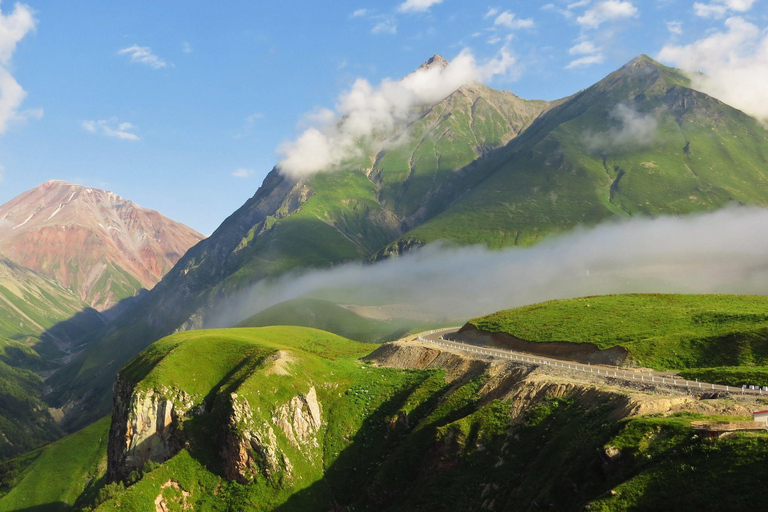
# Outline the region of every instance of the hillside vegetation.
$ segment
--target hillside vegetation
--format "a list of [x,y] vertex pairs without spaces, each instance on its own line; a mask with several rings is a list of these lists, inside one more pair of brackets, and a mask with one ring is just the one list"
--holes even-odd
[[[463,86],[441,101],[413,113],[417,119],[379,152],[363,141],[359,153],[336,169],[297,180],[273,170],[253,197],[227,219],[211,237],[191,249],[135,310],[51,379],[50,403],[58,407],[88,397],[87,408],[94,412],[69,416],[66,428],[75,428],[107,413],[114,372],[152,342],[181,328],[201,327],[227,309],[227,300],[260,281],[305,268],[326,268],[350,261],[365,261],[397,255],[440,238],[458,244],[483,244],[493,247],[533,244],[548,235],[614,218],[686,214],[717,209],[733,203],[768,206],[768,132],[758,121],[691,87],[687,77],[642,55],[591,87],[557,102],[528,101],[509,93],[474,84]],[[619,137],[635,119],[649,127],[641,138]]]
[[[415,362],[411,370],[382,367],[357,359],[371,348],[319,330],[294,327],[269,327],[187,332],[164,338],[143,352],[120,372],[108,450],[104,443],[107,419],[47,447],[9,462],[1,468],[0,510],[15,510],[22,503],[45,510],[91,509],[104,510],[262,510],[295,511],[340,509],[354,511],[487,510],[620,510],[699,509],[739,510],[759,498],[768,470],[761,461],[768,455],[768,436],[747,434],[705,443],[689,427],[692,420],[729,420],[745,418],[682,413],[620,419],[632,408],[628,400],[654,400],[647,395],[635,398],[623,391],[557,380],[515,363],[500,367],[447,354],[439,364],[428,365],[427,349],[402,344],[377,351],[368,359],[382,364]],[[170,417],[171,423],[155,430],[154,420]],[[710,411],[733,405],[711,401]],[[661,396],[658,406],[667,411],[669,400]],[[110,454],[106,480],[103,455]]]
[[262,327],[274,325],[290,325],[315,328],[326,331],[357,341],[369,343],[379,343],[398,339],[409,333],[420,330],[426,330],[432,326],[415,320],[401,319],[378,320],[362,316],[342,306],[329,301],[316,299],[297,299],[284,302],[266,309],[241,322],[237,327]]
[[635,364],[660,369],[682,369],[712,368],[705,374],[715,382],[719,382],[726,371],[712,367],[755,367],[753,372],[760,372],[762,367],[768,365],[768,296],[628,294],[588,297],[547,302],[499,312],[481,318],[473,319],[469,323],[485,331],[506,333],[526,341],[539,342],[564,341],[574,343],[591,343],[602,349],[617,346],[625,348]]

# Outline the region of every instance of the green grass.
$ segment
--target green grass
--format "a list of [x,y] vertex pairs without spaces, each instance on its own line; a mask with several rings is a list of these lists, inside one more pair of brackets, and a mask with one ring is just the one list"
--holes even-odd
[[692,368],[680,371],[679,374],[686,379],[732,386],[753,385],[768,386],[768,366],[739,366],[737,367]]
[[35,451],[5,462],[0,465],[0,476],[2,483],[0,490],[0,511],[33,510],[70,510],[79,496],[92,484],[96,486],[100,479],[102,485],[106,468],[106,449],[110,418],[107,417],[78,432]]
[[499,312],[469,321],[477,327],[490,332],[504,332],[525,340],[536,342],[564,341],[574,343],[591,343],[602,349],[618,346],[625,347],[634,363],[658,369],[682,369],[706,367],[768,365],[768,296],[629,294],[591,297],[547,302]]
[[240,323],[237,327],[259,327],[273,325],[291,325],[315,328],[334,333],[347,338],[366,343],[380,343],[400,338],[416,329],[425,330],[428,326],[420,322],[411,320],[397,319],[383,321],[366,318],[332,302],[318,299],[297,299],[278,304],[256,314]]

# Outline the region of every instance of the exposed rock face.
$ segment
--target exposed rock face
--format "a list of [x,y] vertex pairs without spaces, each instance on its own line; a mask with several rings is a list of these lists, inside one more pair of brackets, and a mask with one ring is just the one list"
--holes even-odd
[[323,423],[320,404],[314,386],[307,393],[294,396],[289,402],[277,407],[271,417],[271,423],[262,418],[255,417],[249,404],[245,399],[233,393],[231,397],[231,412],[227,422],[227,430],[223,454],[226,478],[242,483],[251,482],[259,473],[276,485],[291,481],[293,474],[293,467],[287,455],[280,447],[275,429],[286,438],[301,454],[309,459],[320,449],[317,435]]
[[52,278],[76,292],[84,302],[100,310],[108,309],[120,299],[132,295],[141,288],[151,289],[191,247],[204,238],[201,234],[152,210],[143,208],[113,193],[59,181],[49,181],[18,196],[0,207],[0,252],[12,261]]
[[133,385],[123,382],[119,377],[115,383],[113,414],[108,447],[108,464],[107,477],[109,481],[124,480],[133,470],[142,469],[149,460],[160,463],[166,461],[180,450],[184,443],[180,427],[186,417],[202,412],[202,407],[195,408],[200,400],[180,390],[165,387],[134,392]]
[[468,343],[501,348],[584,363],[618,365],[624,362],[628,356],[628,352],[622,347],[617,346],[602,350],[595,345],[590,343],[548,342],[532,342],[518,338],[507,333],[499,332],[490,332],[479,329],[474,325],[468,323],[461,328],[456,336],[456,340]]

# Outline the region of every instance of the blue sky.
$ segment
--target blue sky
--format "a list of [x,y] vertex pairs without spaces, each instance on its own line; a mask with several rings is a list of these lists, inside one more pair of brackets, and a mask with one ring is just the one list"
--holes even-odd
[[[631,0],[604,0],[540,3],[517,1],[489,2],[446,0],[299,2],[136,0],[129,2],[70,0],[28,0],[18,5],[6,0],[0,3],[4,18],[0,31],[0,77],[10,76],[27,94],[17,105],[6,88],[0,101],[0,123],[6,117],[0,137],[0,203],[49,179],[61,179],[111,190],[146,207],[150,207],[208,234],[255,192],[267,172],[277,163],[276,147],[297,136],[297,121],[317,107],[330,107],[357,77],[377,84],[386,77],[401,78],[437,52],[450,60],[468,47],[480,64],[499,55],[502,48],[514,55],[514,64],[487,83],[527,98],[556,99],[584,89],[638,54],[665,55],[672,64],[707,67],[706,53],[718,35],[734,46],[749,76],[760,77],[768,13],[768,0]],[[723,54],[721,67],[709,70],[715,77],[733,72],[733,57]],[[744,97],[726,81],[710,85],[725,96]],[[33,22],[21,15],[32,12]]]

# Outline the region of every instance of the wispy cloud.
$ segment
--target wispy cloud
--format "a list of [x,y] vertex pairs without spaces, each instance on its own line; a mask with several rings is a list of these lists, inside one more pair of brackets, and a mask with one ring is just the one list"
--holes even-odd
[[243,168],[239,168],[237,169],[231,173],[231,176],[243,179],[248,178],[254,174],[255,170],[253,169]]
[[118,51],[118,55],[129,55],[131,62],[141,63],[149,66],[155,69],[160,69],[166,67],[167,63],[162,59],[153,53],[150,47],[142,47],[135,44],[131,46]]
[[393,35],[397,33],[397,25],[396,20],[392,17],[387,16],[379,17],[379,21],[375,24],[371,30],[371,33],[376,34],[391,34]]
[[87,131],[91,133],[104,135],[110,137],[119,139],[136,141],[140,139],[136,133],[137,127],[131,123],[127,122],[120,122],[115,116],[107,120],[86,120],[81,122],[81,126]]
[[498,26],[513,30],[527,28],[531,28],[535,25],[533,19],[529,18],[525,19],[517,18],[515,14],[508,11],[504,11],[497,16],[494,21],[494,26]]
[[353,13],[349,16],[353,18],[365,16],[368,12],[368,10],[364,8],[363,8],[353,11]]
[[741,13],[749,11],[757,0],[713,0],[709,3],[702,3],[698,2],[694,3],[694,12],[697,16],[707,18],[723,18],[730,12],[734,12]]
[[192,53],[193,51],[193,49],[190,43],[185,41],[183,42],[182,43],[182,52],[185,53]]
[[20,112],[19,109],[27,94],[21,86],[12,75],[10,69],[12,58],[18,43],[29,33],[35,31],[36,25],[32,9],[28,6],[20,3],[16,3],[12,12],[8,14],[0,13],[0,135],[7,131],[9,123],[16,121],[23,121],[31,117],[38,117],[42,115],[42,109],[29,110]]
[[398,6],[397,11],[402,13],[413,12],[424,12],[429,10],[433,6],[442,3],[443,0],[407,0]]
[[592,29],[596,29],[605,22],[621,20],[635,17],[639,11],[630,1],[610,0],[604,0],[585,11],[583,15],[577,18],[577,23],[585,28]]
[[666,23],[667,28],[670,33],[678,35],[682,35],[683,32],[682,27],[682,22],[678,21],[670,21]]
[[604,60],[602,49],[589,40],[582,40],[569,49],[569,55],[580,56],[572,61],[566,66],[566,69],[570,69],[591,66],[589,65],[601,64]]

